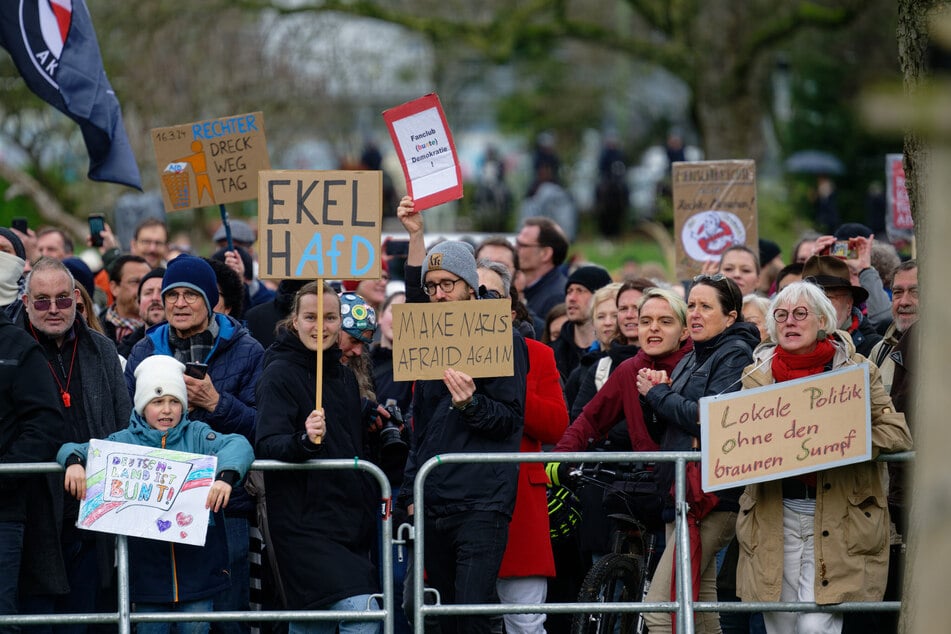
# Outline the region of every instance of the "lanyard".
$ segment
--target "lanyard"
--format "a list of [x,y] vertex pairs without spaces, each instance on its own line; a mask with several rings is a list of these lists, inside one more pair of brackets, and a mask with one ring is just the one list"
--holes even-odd
[[[74,365],[77,354],[78,332],[74,337],[73,350],[70,362],[69,370],[66,374],[66,381],[65,388],[56,374],[51,362],[47,359],[47,364],[60,392],[61,397],[64,407],[71,408],[71,396],[68,390],[71,380]],[[30,322],[30,329],[34,337],[38,341],[34,328]]]

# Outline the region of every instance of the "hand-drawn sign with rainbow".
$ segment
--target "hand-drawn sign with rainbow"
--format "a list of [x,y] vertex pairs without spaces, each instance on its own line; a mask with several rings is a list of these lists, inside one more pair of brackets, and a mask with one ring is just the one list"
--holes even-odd
[[87,494],[80,507],[77,527],[89,530],[196,545],[204,545],[209,515],[204,505],[214,478],[217,462],[215,457],[93,439],[90,443],[87,465]]

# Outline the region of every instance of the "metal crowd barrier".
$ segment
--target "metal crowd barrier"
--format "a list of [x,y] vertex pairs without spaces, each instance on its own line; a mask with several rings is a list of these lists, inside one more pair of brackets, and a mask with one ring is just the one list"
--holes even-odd
[[[323,470],[359,469],[375,477],[380,487],[381,521],[381,560],[382,596],[377,595],[383,604],[383,609],[362,611],[338,611],[316,610],[304,611],[190,612],[186,614],[180,612],[132,613],[129,592],[129,567],[127,541],[126,536],[117,536],[117,565],[118,611],[110,613],[0,616],[0,627],[20,625],[117,623],[120,634],[132,634],[132,624],[141,622],[222,621],[272,622],[277,621],[336,621],[340,620],[381,621],[384,634],[393,634],[393,585],[391,491],[388,479],[381,469],[372,463],[355,458],[349,459],[314,460],[301,463],[286,463],[274,460],[255,460],[251,469],[264,471]],[[62,472],[63,468],[54,462],[0,464],[0,478],[5,474],[37,474]]]
[[[686,520],[685,483],[686,463],[701,460],[701,453],[692,452],[628,452],[504,453],[464,453],[439,455],[425,462],[418,470],[414,484],[414,513],[417,518],[425,517],[423,492],[426,478],[433,469],[453,464],[470,463],[586,462],[675,462],[675,535],[677,571],[676,582],[676,601],[656,603],[567,603],[478,605],[474,604],[425,605],[423,576],[424,564],[423,558],[425,539],[422,521],[417,520],[414,530],[413,621],[415,634],[423,634],[425,615],[493,615],[523,613],[642,612],[676,612],[678,631],[691,634],[695,631],[694,612],[763,612],[768,611],[821,612],[896,611],[900,608],[900,601],[856,602],[819,606],[813,603],[783,602],[693,602],[692,581],[688,528]],[[912,461],[914,452],[880,455],[882,461]]]
[[[434,468],[460,463],[518,463],[559,461],[573,463],[596,461],[613,463],[637,461],[675,463],[675,536],[677,551],[677,601],[655,603],[566,603],[477,605],[473,604],[425,605],[423,576],[425,533],[421,520],[408,532],[414,538],[413,613],[414,633],[423,634],[425,616],[430,615],[497,615],[509,613],[654,612],[676,612],[679,632],[694,633],[694,612],[764,612],[768,611],[819,612],[898,611],[901,605],[899,601],[857,602],[818,606],[813,603],[783,602],[696,602],[692,600],[692,584],[688,530],[686,521],[685,482],[686,463],[700,460],[700,452],[686,452],[631,452],[511,453],[467,453],[439,455],[425,462],[418,471],[414,485],[415,516],[422,518],[425,512],[423,492],[426,478]],[[385,474],[374,464],[354,458],[288,463],[272,460],[255,460],[253,470],[332,470],[355,469],[366,471],[378,481],[381,493],[381,553],[382,609],[365,611],[287,610],[237,612],[153,613],[133,613],[130,607],[127,539],[117,535],[118,612],[108,613],[0,616],[0,626],[17,625],[117,623],[120,634],[131,634],[133,623],[146,622],[209,621],[244,621],[251,622],[347,620],[381,621],[384,634],[392,634],[394,625],[391,490]],[[57,463],[30,463],[0,464],[0,477],[6,474],[41,474],[64,471]],[[880,455],[879,460],[890,462],[911,462],[914,452]]]

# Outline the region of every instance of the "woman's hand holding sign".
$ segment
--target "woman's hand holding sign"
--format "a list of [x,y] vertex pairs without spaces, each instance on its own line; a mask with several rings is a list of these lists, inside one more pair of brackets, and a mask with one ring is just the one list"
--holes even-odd
[[323,408],[312,410],[305,422],[305,432],[310,441],[314,444],[320,444],[326,432],[326,428]]

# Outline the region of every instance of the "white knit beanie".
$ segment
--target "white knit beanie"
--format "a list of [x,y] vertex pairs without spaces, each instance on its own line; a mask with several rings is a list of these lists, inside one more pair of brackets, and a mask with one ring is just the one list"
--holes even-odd
[[9,254],[5,252],[0,252],[0,308],[12,304],[19,297],[19,280],[22,275],[25,265],[25,261],[15,255]]
[[143,415],[144,408],[151,400],[167,395],[174,397],[182,403],[184,409],[187,409],[187,392],[184,380],[184,374],[185,366],[173,357],[164,355],[153,355],[142,361],[135,370],[136,385],[134,401],[134,409],[139,415]]

